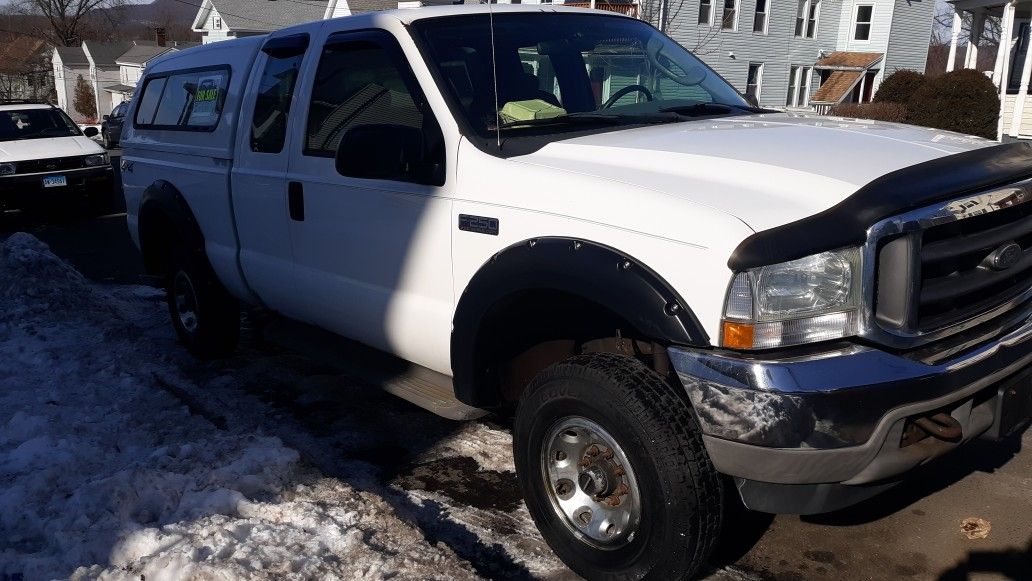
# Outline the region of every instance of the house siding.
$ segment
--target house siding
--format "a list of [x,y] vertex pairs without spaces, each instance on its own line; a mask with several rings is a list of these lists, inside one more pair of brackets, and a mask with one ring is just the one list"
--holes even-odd
[[883,69],[886,75],[905,69],[924,72],[926,64],[935,8],[935,0],[912,0],[908,2],[900,2],[895,6],[892,21],[892,32],[890,36]]
[[[1021,123],[1019,129],[1019,136],[1026,137],[1032,137],[1032,97],[1026,96],[1026,100],[1023,107]],[[1011,130],[1012,117],[1017,97],[1017,95],[1007,95],[1004,100],[1003,105],[1003,133],[1006,135],[1010,134]]]
[[[893,26],[893,17],[896,5],[895,0],[845,0],[840,15],[838,35],[837,50],[865,52],[874,52],[886,54],[889,48],[890,36]],[[854,39],[854,18],[857,8],[862,5],[873,5],[873,9],[870,35],[868,41],[859,41]],[[929,15],[929,33],[922,36],[923,52],[926,57],[930,35],[931,15]],[[874,81],[876,89],[884,77],[885,70],[883,62]]]
[[[825,0],[821,2],[816,38],[801,38],[794,35],[798,3],[771,0],[767,34],[751,32],[757,0],[741,0],[738,26],[738,30],[723,30],[716,32],[709,26],[695,24],[700,6],[699,0],[689,0],[684,6],[676,21],[667,27],[667,34],[692,51],[740,91],[745,89],[750,62],[764,64],[759,102],[765,107],[784,107],[788,92],[790,67],[794,65],[813,66],[821,50],[833,51],[839,28],[840,0]],[[816,89],[816,83],[810,81],[811,93]],[[721,4],[717,2],[714,9],[719,10]]]
[[75,122],[81,123],[85,120],[84,116],[74,110],[74,99],[76,82],[79,75],[88,81],[90,80],[89,66],[73,66],[65,65],[55,50],[52,60],[54,68],[55,87],[57,94],[58,107],[65,111]]

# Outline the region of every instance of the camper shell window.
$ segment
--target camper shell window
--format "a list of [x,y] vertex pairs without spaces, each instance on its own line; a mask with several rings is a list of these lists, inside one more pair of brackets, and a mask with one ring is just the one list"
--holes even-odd
[[182,130],[187,131],[213,131],[219,123],[230,78],[230,69],[227,65],[162,73],[147,78],[140,96],[140,104],[135,115],[134,126],[139,129]]

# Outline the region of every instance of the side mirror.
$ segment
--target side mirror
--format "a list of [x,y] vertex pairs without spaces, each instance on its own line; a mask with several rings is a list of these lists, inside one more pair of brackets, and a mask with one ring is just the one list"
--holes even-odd
[[417,128],[391,124],[371,124],[353,127],[345,132],[338,146],[335,158],[336,169],[341,175],[358,178],[406,181],[424,183],[433,175],[433,165],[427,163],[422,132]]
[[83,131],[84,136],[91,138],[99,135],[99,131],[96,127],[90,126],[91,127],[86,127]]
[[110,117],[109,115],[103,115],[102,117],[102,121],[108,121]]

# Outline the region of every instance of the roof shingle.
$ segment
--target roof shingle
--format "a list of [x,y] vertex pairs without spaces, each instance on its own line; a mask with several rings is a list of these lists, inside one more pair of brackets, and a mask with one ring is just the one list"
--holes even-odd
[[322,19],[326,9],[326,0],[212,0],[215,9],[230,30],[267,32],[302,23]]
[[821,85],[811,98],[811,102],[820,103],[839,103],[843,98],[856,84],[862,74],[861,72],[835,70],[831,72],[827,79]]
[[816,62],[816,68],[838,68],[867,69],[881,61],[884,56],[884,53],[868,52],[836,51]]

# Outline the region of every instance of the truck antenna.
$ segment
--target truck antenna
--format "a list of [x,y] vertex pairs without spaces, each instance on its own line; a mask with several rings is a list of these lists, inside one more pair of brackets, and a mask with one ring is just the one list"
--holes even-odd
[[498,82],[496,56],[495,33],[493,15],[493,4],[495,0],[486,0],[488,4],[491,52],[491,60],[493,81],[494,101],[494,106],[496,122],[496,146],[501,150],[501,139],[500,135],[501,127],[501,119],[499,107]]

